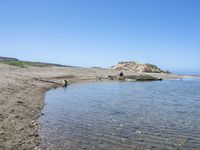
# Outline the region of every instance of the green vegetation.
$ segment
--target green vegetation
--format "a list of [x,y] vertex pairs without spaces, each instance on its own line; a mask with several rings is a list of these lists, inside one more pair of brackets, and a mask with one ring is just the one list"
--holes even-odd
[[137,81],[152,81],[163,80],[161,78],[157,78],[150,75],[147,75],[144,74],[140,75],[130,75],[124,76],[125,79],[129,79]]
[[123,81],[125,81],[126,77],[124,76],[122,76],[118,78],[118,80]]
[[108,78],[112,80],[115,79],[116,80],[125,81],[126,79],[129,80],[129,79],[133,81],[156,81],[160,80],[161,82],[162,78],[152,77],[154,76],[143,74],[139,75],[132,75],[118,76],[113,76],[109,75]]
[[161,70],[159,69],[161,68],[159,68],[155,65],[147,63],[146,65],[150,68],[155,69]]
[[150,81],[163,80],[159,78],[158,78],[148,75],[138,75],[140,76],[136,76],[135,80],[138,81]]
[[126,63],[132,64],[136,64],[136,62],[134,61],[121,61],[117,63],[120,64],[128,64]]
[[49,65],[41,63],[31,62],[23,61],[19,61],[9,60],[11,61],[7,60],[9,61],[0,61],[0,63],[2,63],[10,65],[19,67],[24,68],[28,67],[29,66],[41,67],[45,67],[49,66]]

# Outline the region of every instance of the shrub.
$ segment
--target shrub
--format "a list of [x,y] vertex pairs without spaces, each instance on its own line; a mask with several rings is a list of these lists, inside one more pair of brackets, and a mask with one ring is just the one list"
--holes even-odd
[[138,81],[150,81],[161,80],[161,79],[148,75],[140,75],[136,77],[135,80]]
[[47,64],[37,63],[32,62],[20,61],[16,61],[12,60],[10,61],[1,61],[1,63],[2,63],[10,65],[19,67],[24,68],[26,68],[28,66],[43,67],[47,67],[48,65]]

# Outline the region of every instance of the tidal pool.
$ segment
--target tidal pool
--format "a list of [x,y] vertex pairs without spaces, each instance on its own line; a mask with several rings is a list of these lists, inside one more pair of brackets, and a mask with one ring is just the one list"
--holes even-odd
[[184,79],[183,81],[175,80],[148,82],[100,82],[73,84],[65,88],[52,89],[46,93],[45,100],[46,104],[42,112],[44,114],[39,119],[40,125],[39,134],[41,138],[41,143],[39,147],[41,149],[79,150],[137,150],[147,150],[151,149],[160,150],[200,150],[200,80],[194,79]]

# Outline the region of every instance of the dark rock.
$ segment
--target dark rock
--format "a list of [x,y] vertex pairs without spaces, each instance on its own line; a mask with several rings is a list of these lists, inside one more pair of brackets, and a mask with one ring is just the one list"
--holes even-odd
[[17,101],[18,104],[23,104],[23,101]]
[[124,76],[123,72],[122,71],[119,75],[120,77]]

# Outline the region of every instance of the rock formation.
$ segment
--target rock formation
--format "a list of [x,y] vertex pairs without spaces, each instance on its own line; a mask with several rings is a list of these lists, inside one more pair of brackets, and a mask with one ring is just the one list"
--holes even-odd
[[151,64],[144,64],[133,61],[128,61],[130,62],[119,62],[118,64],[111,67],[113,69],[124,70],[128,70],[138,73],[171,73],[168,71],[164,71],[159,68],[155,65]]

